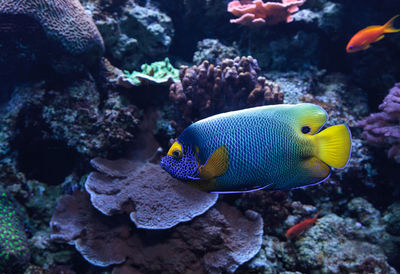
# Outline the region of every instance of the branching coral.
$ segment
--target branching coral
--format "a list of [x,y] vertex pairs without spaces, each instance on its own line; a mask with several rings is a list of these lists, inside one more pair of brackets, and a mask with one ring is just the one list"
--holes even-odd
[[298,6],[302,5],[306,0],[282,0],[282,3],[274,2],[267,2],[265,3],[261,0],[256,0],[249,3],[243,4],[239,1],[231,1],[228,5],[228,11],[238,17],[238,19],[231,19],[230,22],[235,23],[241,24],[249,26],[255,26],[255,27],[267,24],[270,25],[276,24],[280,22],[290,22],[294,20],[291,15],[299,10]]
[[216,113],[229,111],[253,106],[282,103],[283,101],[283,94],[275,83],[268,81],[265,78],[257,76],[260,71],[256,60],[251,57],[234,58],[234,60],[228,59],[223,60],[221,65],[215,65],[211,64],[207,61],[203,61],[201,65],[192,67],[182,66],[180,70],[181,83],[175,83],[170,86],[170,99],[174,104],[181,115],[184,121],[179,121],[177,126],[179,130],[192,122]]
[[370,142],[374,144],[387,144],[391,146],[388,152],[388,158],[394,158],[396,162],[400,163],[400,83],[397,83],[390,91],[383,101],[379,108],[382,112],[372,114],[358,123],[358,125],[364,129],[363,136]]
[[[260,250],[262,238],[262,220],[260,215],[252,211],[247,212],[247,216],[243,216],[238,210],[226,204],[221,203],[190,223],[183,223],[168,231],[147,231],[135,230],[126,219],[105,216],[92,207],[87,193],[75,193],[61,198],[50,224],[53,231],[51,238],[55,241],[74,244],[76,248],[90,263],[100,266],[106,266],[124,263],[114,268],[114,273],[202,273],[207,272],[218,273],[233,272],[241,264],[252,258]],[[164,203],[164,208],[170,205]],[[161,205],[153,205],[157,208]]]
[[97,28],[88,14],[87,14],[78,0],[33,0],[29,1],[7,0],[0,0],[0,17],[5,16],[16,15],[15,19],[21,19],[25,16],[33,18],[39,23],[48,37],[57,42],[68,52],[73,55],[80,55],[94,53],[98,56],[104,51],[104,47],[102,38]]
[[0,196],[0,270],[2,273],[7,272],[27,263],[30,257],[28,245],[23,223],[12,202],[8,197],[6,193],[1,193]]
[[121,160],[111,161],[99,158],[96,158],[91,161],[93,166],[101,172],[92,172],[87,179],[85,186],[90,195],[93,205],[104,214],[109,215],[127,213],[138,228],[155,229],[163,229],[170,228],[181,222],[189,221],[195,217],[202,214],[215,204],[218,194],[209,194],[186,185],[174,179],[157,165],[148,163],[144,163]]

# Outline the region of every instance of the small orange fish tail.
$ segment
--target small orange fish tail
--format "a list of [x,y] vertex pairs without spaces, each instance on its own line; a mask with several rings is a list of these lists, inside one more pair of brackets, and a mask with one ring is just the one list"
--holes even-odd
[[383,26],[384,28],[384,33],[388,33],[399,32],[400,30],[400,29],[397,29],[393,27],[394,22],[396,19],[396,18],[400,17],[400,14],[397,15],[393,17]]
[[315,215],[316,216],[312,217],[313,224],[315,221],[316,221],[321,211],[320,209]]

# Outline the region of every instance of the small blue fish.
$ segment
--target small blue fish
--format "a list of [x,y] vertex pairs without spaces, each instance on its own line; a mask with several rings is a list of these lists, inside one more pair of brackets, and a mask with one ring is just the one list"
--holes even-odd
[[330,176],[331,168],[344,168],[350,158],[351,144],[351,133],[346,125],[336,125],[319,132],[329,117],[327,113],[319,106],[311,104],[299,104],[297,105],[283,105],[265,106],[224,113],[207,118],[194,123],[184,130],[161,161],[161,167],[173,177],[207,191],[221,193],[252,191],[263,188],[272,189],[291,189],[316,184],[325,180]]

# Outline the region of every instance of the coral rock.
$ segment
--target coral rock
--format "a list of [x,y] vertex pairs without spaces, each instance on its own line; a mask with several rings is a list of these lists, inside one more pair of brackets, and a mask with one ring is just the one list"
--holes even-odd
[[85,186],[91,196],[91,200],[94,206],[104,214],[109,215],[124,213],[130,214],[130,218],[138,228],[155,229],[166,229],[174,226],[181,222],[189,221],[195,217],[202,214],[215,204],[218,194],[209,194],[196,189],[174,179],[157,165],[149,163],[132,162],[125,160],[121,160],[111,161],[99,158],[95,158],[91,162],[94,167],[101,172],[92,172],[87,179]]
[[388,158],[394,158],[396,162],[400,163],[400,83],[397,83],[390,91],[379,108],[382,112],[372,114],[358,123],[358,126],[364,128],[363,137],[365,138],[370,142],[377,145],[390,145],[391,147],[388,152]]
[[[388,265],[386,256],[380,247],[365,240],[371,230],[366,230],[351,219],[344,219],[332,214],[319,218],[314,226],[305,232],[303,237],[296,241],[298,263],[305,269],[313,269],[317,271],[333,273],[353,272],[376,273],[396,273],[396,271]],[[362,271],[367,265],[375,271]]]
[[28,1],[6,0],[0,0],[0,17],[6,15],[25,16],[33,18],[39,23],[48,37],[57,42],[68,52],[73,55],[80,55],[94,53],[98,56],[104,51],[104,47],[102,38],[96,26],[88,14],[87,14],[78,0],[32,0]]
[[113,273],[201,273],[208,272],[217,273],[234,272],[238,266],[251,259],[260,249],[262,242],[262,229],[263,223],[260,215],[254,212],[248,212],[248,217],[243,216],[238,210],[224,203],[219,204],[200,217],[195,218],[192,222],[180,224],[169,231],[148,231],[136,230],[126,221],[120,218],[104,216],[90,205],[89,198],[86,193],[75,193],[61,198],[50,224],[53,231],[51,238],[55,241],[73,243],[77,250],[91,263],[100,266],[124,263],[114,268]]
[[257,0],[249,3],[243,4],[239,1],[233,1],[228,4],[228,11],[238,17],[238,19],[231,19],[230,22],[235,23],[241,24],[249,26],[261,26],[265,24],[271,25],[276,24],[280,22],[289,22],[293,21],[292,14],[298,11],[298,6],[302,5],[306,0],[282,0],[282,3],[274,2],[269,2],[265,3],[261,0]]
[[204,60],[208,60],[211,63],[215,64],[220,65],[224,59],[232,59],[239,55],[239,51],[236,45],[230,46],[225,45],[221,43],[218,39],[203,39],[197,43],[197,50],[194,54],[193,61],[196,65],[200,65]]

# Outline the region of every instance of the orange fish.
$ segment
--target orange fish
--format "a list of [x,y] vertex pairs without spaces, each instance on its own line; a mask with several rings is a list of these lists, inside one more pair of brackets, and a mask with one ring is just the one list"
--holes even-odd
[[396,18],[400,16],[400,15],[397,15],[392,18],[385,24],[381,26],[382,25],[376,25],[370,26],[361,30],[354,35],[350,40],[346,47],[346,51],[349,53],[357,52],[358,51],[365,50],[369,48],[371,43],[379,41],[384,38],[384,33],[388,33],[399,32],[400,30],[393,27],[393,23]]
[[304,231],[311,225],[315,223],[317,218],[318,218],[319,212],[314,216],[315,217],[309,218],[289,228],[285,234],[286,238],[291,239],[296,238],[300,233]]

